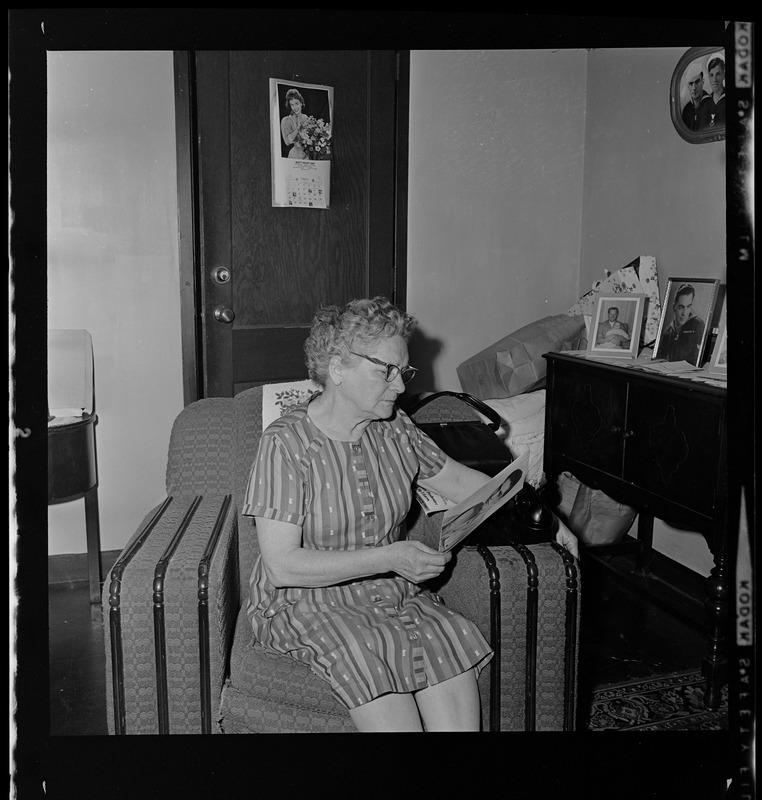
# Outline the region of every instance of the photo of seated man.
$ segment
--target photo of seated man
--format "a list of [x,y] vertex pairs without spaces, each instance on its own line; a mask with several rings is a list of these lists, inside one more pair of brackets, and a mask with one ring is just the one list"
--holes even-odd
[[607,310],[607,319],[598,325],[596,336],[596,346],[611,349],[630,349],[630,338],[631,340],[628,324],[619,320],[619,307],[613,306]]

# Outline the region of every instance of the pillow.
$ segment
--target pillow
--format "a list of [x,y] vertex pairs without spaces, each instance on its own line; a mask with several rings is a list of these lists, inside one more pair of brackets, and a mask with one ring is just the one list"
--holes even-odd
[[561,314],[543,318],[519,329],[468,359],[458,366],[457,372],[463,391],[481,399],[506,398],[545,387],[546,363],[543,354],[552,351],[578,349],[580,336],[584,334],[585,325],[583,316],[577,315]]
[[274,421],[294,407],[305,402],[313,395],[322,391],[321,387],[310,379],[263,385],[262,406],[262,427],[263,431]]
[[538,489],[544,482],[543,460],[544,450],[545,406],[546,390],[543,389],[511,398],[498,398],[486,400],[486,404],[498,412],[504,421],[497,434],[516,459],[525,452],[529,452],[529,463],[526,476],[527,482]]

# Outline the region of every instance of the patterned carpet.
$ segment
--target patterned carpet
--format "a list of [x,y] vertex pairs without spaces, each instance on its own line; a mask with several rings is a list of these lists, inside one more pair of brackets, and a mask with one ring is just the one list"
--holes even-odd
[[653,731],[702,730],[728,730],[727,686],[722,691],[722,699],[718,711],[711,711],[705,708],[703,702],[704,680],[697,670],[657,678],[602,688],[594,692],[590,719],[587,730]]

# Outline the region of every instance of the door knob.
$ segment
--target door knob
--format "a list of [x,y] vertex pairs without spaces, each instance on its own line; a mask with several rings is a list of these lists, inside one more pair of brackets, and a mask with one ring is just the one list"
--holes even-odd
[[222,266],[218,266],[213,268],[211,272],[211,277],[214,282],[221,285],[227,283],[230,279],[230,271],[226,267]]
[[235,312],[231,309],[220,305],[215,308],[213,314],[215,319],[219,322],[230,324],[235,318]]

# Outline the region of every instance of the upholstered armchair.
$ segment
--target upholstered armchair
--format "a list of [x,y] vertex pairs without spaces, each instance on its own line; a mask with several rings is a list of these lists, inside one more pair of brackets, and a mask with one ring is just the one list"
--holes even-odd
[[[334,699],[328,686],[304,665],[264,650],[255,640],[245,612],[249,576],[259,549],[253,520],[240,514],[242,500],[263,427],[263,387],[254,387],[231,398],[209,398],[192,403],[178,415],[171,433],[166,474],[166,501],[146,514],[104,584],[103,600],[109,733],[221,733],[354,732],[349,713]],[[570,730],[574,727],[576,675],[577,588],[575,568],[550,544],[491,547],[493,566],[476,547],[460,547],[435,589],[448,605],[474,620],[496,649],[496,656],[480,676],[484,730]],[[411,514],[408,535],[435,542],[437,523],[415,508]],[[140,565],[141,555],[155,539],[152,560],[159,554],[160,567]],[[559,647],[556,653],[542,652],[544,631],[553,631]],[[528,637],[526,618],[534,612],[540,632]],[[175,522],[163,508],[171,501]]]

